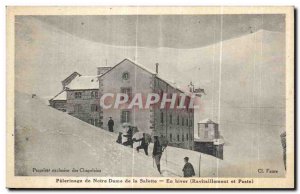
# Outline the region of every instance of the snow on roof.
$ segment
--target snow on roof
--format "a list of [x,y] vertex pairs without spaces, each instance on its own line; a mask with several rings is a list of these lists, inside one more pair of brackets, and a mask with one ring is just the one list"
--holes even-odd
[[198,122],[199,123],[213,123],[217,124],[215,122],[208,118],[207,118],[203,120]]
[[77,77],[70,83],[66,86],[69,90],[76,90],[93,89],[99,89],[99,84],[97,76],[81,76]]
[[111,71],[116,67],[123,63],[123,62],[128,61],[133,64],[146,71],[151,74],[155,74],[157,73],[153,71],[135,62],[133,62],[133,60],[126,58],[114,66],[112,67],[110,67],[112,68],[103,74],[99,76],[101,77],[104,76],[106,74]]
[[139,67],[144,70],[150,73],[151,74],[158,74],[156,72],[150,69],[149,69],[146,67],[138,63],[133,61],[133,60],[127,58],[124,60],[127,60]]
[[205,139],[198,137],[194,137],[194,142],[214,142],[214,139]]
[[61,81],[64,82],[70,78],[70,77],[74,75],[79,76],[81,76],[81,74],[79,74],[79,73],[75,71],[76,72],[71,73],[68,77]]
[[184,95],[189,95],[190,93],[186,91],[184,91],[177,86],[176,83],[175,83],[171,81],[169,81],[161,77],[160,75],[156,74],[156,77],[163,81],[172,87],[176,89],[182,93],[186,94]]
[[53,98],[51,99],[54,100],[67,100],[67,94],[65,90],[64,90],[58,94]]
[[125,61],[128,61],[142,69],[151,74],[154,75],[161,80],[165,82],[172,87],[185,94],[188,95],[188,92],[186,92],[177,87],[176,84],[163,78],[158,74],[154,71],[150,69],[149,69],[142,65],[138,63],[133,60],[126,58],[125,59],[121,61],[121,62],[114,66],[109,70],[103,74],[99,76],[101,77],[107,73],[111,71],[116,67],[121,64]]

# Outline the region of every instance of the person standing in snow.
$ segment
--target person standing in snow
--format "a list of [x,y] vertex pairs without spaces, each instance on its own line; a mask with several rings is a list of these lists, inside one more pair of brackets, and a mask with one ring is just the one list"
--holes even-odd
[[155,160],[156,165],[159,172],[161,175],[160,165],[160,161],[162,154],[163,150],[162,149],[162,145],[161,147],[160,143],[158,139],[158,136],[154,136],[154,144],[153,151],[152,155],[154,160]]
[[134,141],[138,142],[141,141],[140,147],[139,145],[136,149],[137,151],[138,153],[139,151],[139,149],[144,149],[146,155],[148,155],[148,147],[149,143],[146,139],[146,137],[145,133],[143,133],[143,137],[140,139]]
[[120,144],[122,144],[122,132],[119,132],[119,134],[116,142]]
[[132,140],[133,134],[133,130],[131,126],[130,125],[126,135],[122,135],[125,137],[127,137],[127,141],[123,143],[123,145],[128,146],[129,145],[132,149],[133,147],[133,138]]
[[183,171],[184,177],[190,177],[195,176],[195,172],[192,164],[188,162],[189,160],[188,156],[187,158],[186,156],[184,159],[185,164],[182,171]]
[[114,122],[112,119],[112,117],[108,117],[110,118],[108,122],[108,127],[110,132],[113,132]]

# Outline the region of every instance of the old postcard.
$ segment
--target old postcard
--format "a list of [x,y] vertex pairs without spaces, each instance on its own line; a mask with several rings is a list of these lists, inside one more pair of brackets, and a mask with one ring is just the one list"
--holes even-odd
[[294,115],[294,7],[7,7],[7,188],[159,188],[163,189],[192,188],[198,189],[209,188],[295,188]]

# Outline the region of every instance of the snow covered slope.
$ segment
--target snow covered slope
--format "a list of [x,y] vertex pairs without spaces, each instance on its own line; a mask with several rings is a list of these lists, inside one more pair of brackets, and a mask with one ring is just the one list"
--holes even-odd
[[15,133],[16,147],[15,151],[16,163],[16,175],[29,175],[33,176],[44,175],[49,175],[49,173],[33,173],[33,168],[40,169],[47,168],[56,169],[71,168],[100,169],[101,173],[52,173],[52,175],[79,176],[159,176],[155,168],[152,167],[152,160],[142,155],[134,155],[132,149],[119,145],[115,143],[116,137],[110,133],[90,125],[64,113],[45,105],[42,101],[37,98],[33,98],[29,95],[16,92],[16,124]]
[[[117,135],[92,126],[65,113],[61,112],[46,105],[37,97],[33,98],[29,95],[17,92],[16,99],[16,122],[15,135],[16,147],[15,151],[16,163],[16,175],[30,175],[34,176],[41,175],[88,176],[160,176],[157,172],[151,156],[146,156],[142,150],[138,153],[133,149],[115,143]],[[266,176],[282,176],[284,171],[278,168],[275,162],[262,159],[260,162],[238,160],[235,156],[229,157],[225,156],[225,160],[221,160],[201,153],[201,169],[200,173],[201,177],[221,177],[240,176],[238,177],[261,176],[257,172],[257,168],[271,168],[275,166],[280,172],[275,175],[263,175]],[[199,176],[199,161],[200,153],[194,151],[171,147],[167,147],[161,159],[163,176],[182,176],[183,158],[188,156],[196,171],[196,176]],[[57,169],[71,168],[100,169],[102,172],[68,173],[33,173],[33,168],[40,169],[46,168]],[[149,148],[149,153],[152,153],[152,143]]]
[[[127,57],[134,58],[149,69],[153,69],[156,62],[160,62],[159,71],[160,75],[169,80],[173,79],[181,85],[186,85],[191,81],[204,88],[207,94],[201,98],[201,110],[195,113],[195,122],[204,118],[211,118],[219,123],[219,106],[220,108],[220,128],[226,142],[224,149],[224,161],[209,163],[214,167],[230,164],[235,166],[235,172],[241,176],[251,175],[256,176],[257,168],[271,166],[281,172],[276,175],[280,177],[283,173],[282,150],[279,134],[285,130],[285,34],[280,32],[273,32],[263,30],[243,36],[200,48],[186,49],[162,48],[126,47],[107,45],[82,39],[67,33],[32,17],[20,17],[16,24],[16,86],[17,90],[28,93],[35,93],[40,96],[49,96],[48,100],[60,91],[61,85],[60,81],[75,70],[85,75],[91,75],[96,73],[96,67],[106,65],[106,59],[109,65],[114,65]],[[176,160],[176,171],[183,163],[182,158],[171,158],[172,162]],[[219,176],[230,176],[230,173],[219,170]],[[219,73],[221,60],[222,74]],[[21,114],[20,110],[16,107],[17,114]],[[219,102],[219,91],[221,91],[221,98]],[[69,124],[71,129],[76,124]],[[34,120],[39,121],[36,114]],[[55,118],[58,123],[63,121]],[[28,49],[32,54],[28,55]]]

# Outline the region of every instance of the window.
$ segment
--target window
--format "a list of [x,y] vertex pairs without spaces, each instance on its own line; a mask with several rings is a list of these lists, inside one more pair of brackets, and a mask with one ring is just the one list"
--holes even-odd
[[80,92],[75,92],[75,99],[80,99],[82,97],[82,93]]
[[184,126],[184,118],[182,118],[182,126]]
[[124,80],[128,80],[129,78],[129,72],[124,72],[122,75],[122,79]]
[[189,138],[188,140],[189,135],[187,133],[186,135],[186,139],[188,142]]
[[94,125],[94,119],[89,119],[89,123],[93,125]]
[[97,104],[92,104],[91,107],[91,112],[98,112],[98,108],[99,109]]
[[169,117],[169,123],[172,124],[172,114],[170,114]]
[[186,119],[186,126],[188,126],[188,119]]
[[204,138],[208,138],[208,130],[205,130],[204,137]]
[[180,102],[180,98],[178,97],[176,98],[176,102],[177,108],[179,106]]
[[177,137],[177,141],[180,141],[180,138],[178,133]]
[[162,111],[161,114],[161,118],[160,116],[161,123],[164,123],[164,115]]
[[184,141],[184,134],[182,134],[182,141]]
[[93,125],[97,126],[101,126],[100,125],[99,119],[95,119],[95,124]]
[[208,128],[208,123],[205,123],[205,128]]
[[[121,93],[126,94],[128,95],[128,99],[131,99],[132,95],[132,91],[131,87],[123,87],[125,88],[121,88]],[[123,97],[122,96],[121,100],[125,99]]]
[[91,94],[91,98],[98,98],[98,91],[92,91]]
[[172,142],[172,133],[170,133],[170,142]]
[[179,120],[179,114],[177,117],[177,124],[178,126],[180,121]]
[[193,120],[191,118],[190,120],[190,126],[194,125],[193,124]]
[[129,123],[130,121],[130,111],[126,110],[123,110],[121,114],[121,122],[124,123]]
[[74,107],[74,111],[77,112],[81,112],[82,108],[83,107],[79,104],[75,104]]
[[100,126],[100,124],[99,119],[89,119],[89,123],[92,125],[96,126]]

